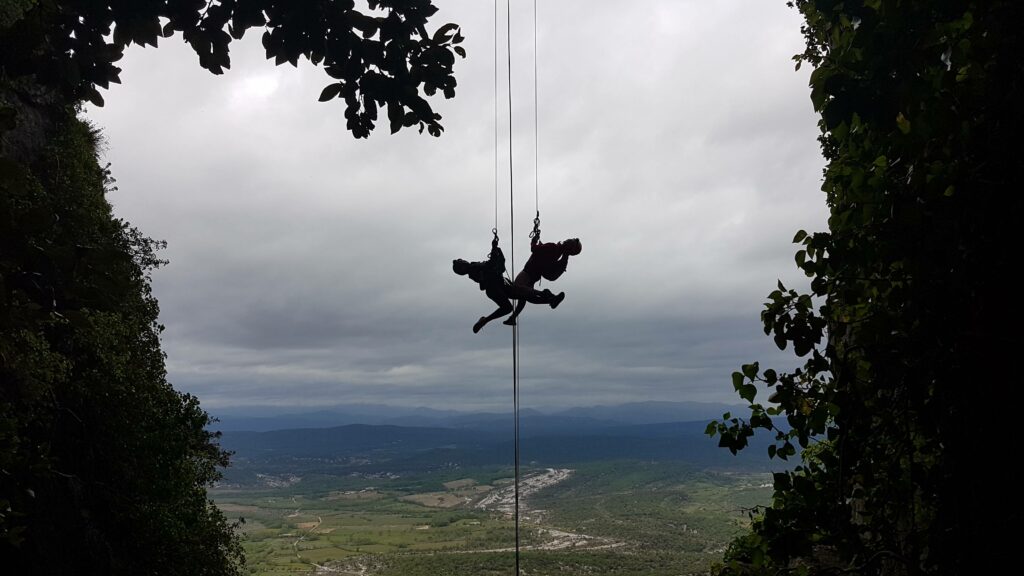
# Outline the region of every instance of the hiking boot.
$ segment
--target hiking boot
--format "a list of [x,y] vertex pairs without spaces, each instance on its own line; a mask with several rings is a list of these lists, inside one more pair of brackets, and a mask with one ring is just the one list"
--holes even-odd
[[565,292],[561,292],[557,295],[556,295],[550,304],[551,309],[557,308],[560,303],[564,300],[565,296]]
[[474,325],[472,329],[474,333],[478,333],[487,322],[487,317],[480,317],[478,321]]

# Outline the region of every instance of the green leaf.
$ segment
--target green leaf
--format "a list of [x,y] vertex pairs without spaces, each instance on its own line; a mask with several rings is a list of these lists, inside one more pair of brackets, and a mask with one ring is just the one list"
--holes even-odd
[[431,39],[436,43],[443,43],[451,38],[447,35],[450,33],[459,30],[459,25],[452,23],[447,23],[436,30]]
[[774,342],[780,350],[785,350],[787,345],[787,341],[784,335],[776,333],[773,337]]
[[782,458],[785,459],[796,454],[796,450],[791,442],[787,441],[778,451],[778,455]]
[[96,89],[91,86],[86,92],[86,99],[93,104],[98,107],[104,107],[104,99]]
[[759,370],[759,365],[758,361],[753,363],[743,365],[741,368],[743,375],[752,380],[756,378]]
[[403,106],[395,100],[387,102],[387,110],[390,127],[391,134],[397,133],[402,127],[404,120]]
[[739,396],[745,400],[749,402],[753,402],[754,398],[756,397],[757,389],[754,384],[744,384],[739,391]]
[[[742,386],[744,382],[744,375],[740,372],[732,372],[732,383],[735,390],[739,391]],[[725,418],[729,418],[726,415]]]
[[326,86],[321,93],[319,99],[320,102],[326,102],[338,96],[341,92],[344,86],[342,83],[333,83]]
[[896,122],[898,127],[900,131],[904,134],[909,134],[911,130],[911,125],[910,121],[906,118],[902,112],[897,115]]

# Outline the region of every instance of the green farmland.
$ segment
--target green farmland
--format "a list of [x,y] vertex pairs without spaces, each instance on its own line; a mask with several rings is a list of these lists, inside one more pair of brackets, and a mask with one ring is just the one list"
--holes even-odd
[[[212,494],[228,518],[238,519],[246,553],[248,570],[252,575],[319,574],[386,576],[509,574],[513,567],[514,524],[506,512],[511,503],[510,478],[498,469],[425,474],[422,478],[363,478],[318,476],[275,488],[219,488]],[[678,463],[604,462],[575,466],[562,477],[543,470],[528,470],[523,477],[539,483],[536,489],[522,489],[521,564],[524,574],[641,574],[648,575],[705,573],[710,563],[720,558],[725,545],[747,522],[746,511],[769,500],[768,475],[702,472]]]

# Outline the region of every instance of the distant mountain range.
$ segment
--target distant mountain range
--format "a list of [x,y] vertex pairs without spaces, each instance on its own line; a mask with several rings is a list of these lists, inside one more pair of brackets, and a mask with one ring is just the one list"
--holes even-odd
[[[346,412],[333,410],[284,416],[232,417],[224,420],[222,446],[234,452],[233,465],[227,474],[229,480],[243,483],[257,474],[281,474],[290,473],[335,475],[420,473],[441,468],[504,465],[511,463],[513,451],[512,414],[465,413],[422,409],[386,413],[375,406]],[[611,460],[682,461],[703,467],[761,470],[784,467],[784,463],[769,461],[766,455],[767,435],[756,435],[748,449],[734,457],[704,433],[708,421],[727,411],[742,413],[734,406],[691,403],[641,403],[610,407],[575,408],[550,414],[531,411],[521,413],[521,455],[524,463],[540,466],[566,466],[576,463]],[[262,431],[230,429],[234,427],[271,428],[290,422],[301,423],[302,427]],[[664,422],[671,414],[701,415],[700,420]],[[336,422],[341,418],[365,420],[361,422],[317,428],[315,423]],[[401,422],[403,425],[367,423],[375,421]]]
[[[219,421],[210,428],[223,431],[264,431],[305,428],[326,428],[354,424],[403,426],[408,427],[467,428],[479,429],[502,428],[512,425],[511,413],[470,412],[419,407],[413,408],[371,404],[359,404],[306,410],[259,407],[238,407],[210,411]],[[578,407],[548,412],[527,409],[520,412],[520,423],[524,434],[599,428],[620,425],[636,425],[678,422],[707,421],[718,418],[725,412],[742,413],[743,406],[719,403],[685,402],[639,402],[608,406]]]

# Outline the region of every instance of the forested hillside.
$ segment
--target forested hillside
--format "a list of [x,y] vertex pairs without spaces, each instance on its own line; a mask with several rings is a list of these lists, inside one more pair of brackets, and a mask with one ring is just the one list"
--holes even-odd
[[104,195],[113,180],[97,161],[98,133],[69,112],[57,123],[42,152],[30,165],[0,159],[0,244],[3,256],[0,264],[4,309],[0,324],[3,387],[0,408],[0,482],[5,512],[0,518],[0,542],[5,566],[17,573],[153,573],[210,574],[234,573],[241,553],[221,513],[206,498],[205,486],[218,477],[217,467],[228,462],[205,427],[209,420],[194,397],[176,392],[166,380],[159,340],[158,305],[150,294],[148,272],[159,263],[155,251],[159,244],[114,217]]
[[453,24],[429,36],[425,20],[438,10],[426,1],[397,2],[385,13],[362,14],[348,2],[283,3],[255,0],[126,2],[26,0],[0,0],[0,554],[6,574],[236,574],[241,570],[241,549],[231,527],[205,493],[227,460],[196,397],[176,392],[166,378],[156,302],[150,291],[149,272],[159,264],[158,243],[114,216],[106,197],[114,182],[110,169],[100,164],[101,131],[78,118],[83,101],[103,105],[101,90],[120,81],[116,63],[130,44],[157,46],[158,40],[180,34],[197,54],[201,66],[218,75],[230,67],[229,44],[254,27],[262,31],[268,59],[296,64],[300,58],[323,65],[332,80],[319,99],[343,98],[350,132],[364,138],[376,123],[378,106],[387,110],[391,131],[412,125],[438,136],[442,128],[424,95],[454,96],[453,44],[462,40]]

